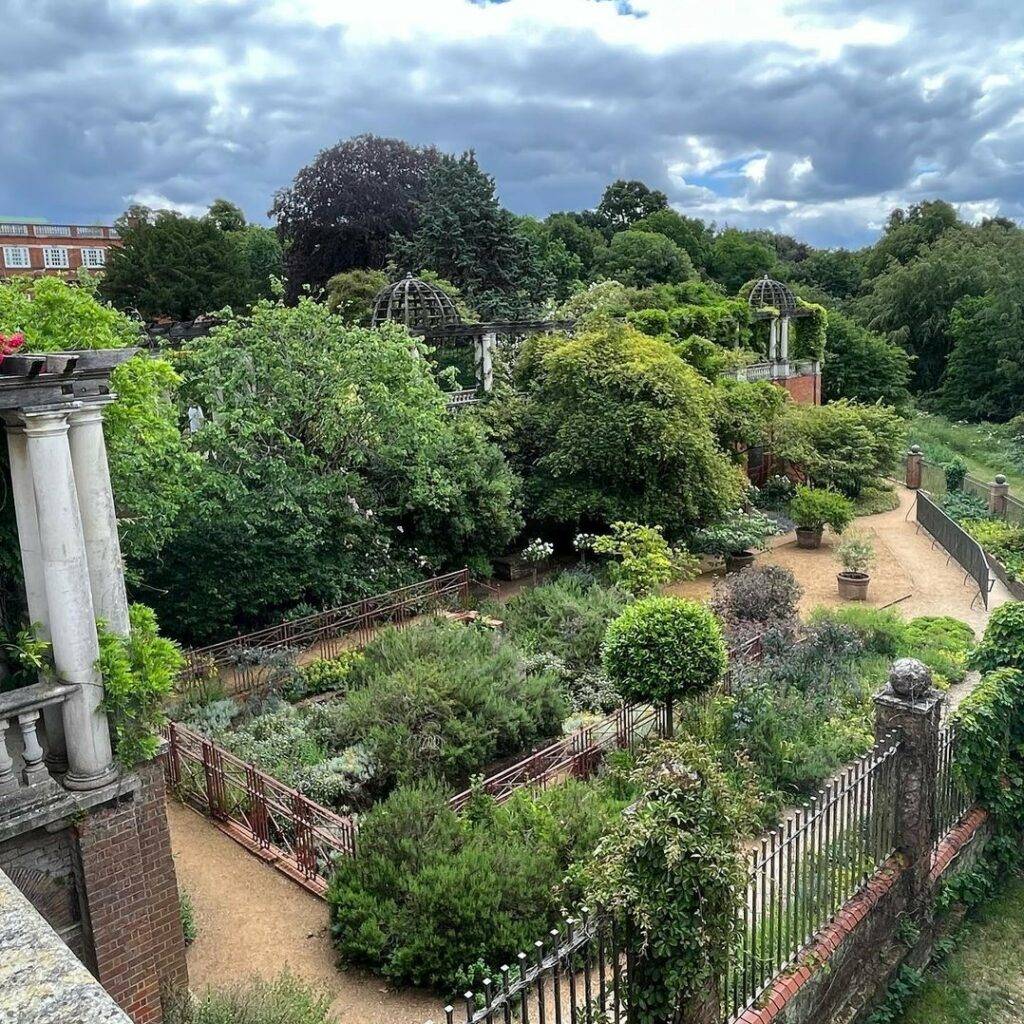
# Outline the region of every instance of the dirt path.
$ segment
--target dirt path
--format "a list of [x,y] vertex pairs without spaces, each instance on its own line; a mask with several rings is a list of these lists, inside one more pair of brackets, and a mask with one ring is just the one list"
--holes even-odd
[[369,972],[337,969],[331,947],[326,904],[241,848],[195,812],[170,799],[167,807],[179,886],[193,898],[199,935],[188,951],[188,966],[192,990],[243,982],[255,975],[273,977],[285,968],[332,995],[332,1011],[340,1024],[418,1024],[430,1019],[444,1021],[442,1002],[432,994],[410,989],[395,991]]

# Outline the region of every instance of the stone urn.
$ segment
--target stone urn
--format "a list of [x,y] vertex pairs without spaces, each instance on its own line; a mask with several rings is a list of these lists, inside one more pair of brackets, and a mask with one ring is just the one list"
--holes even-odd
[[732,573],[737,572],[747,568],[753,565],[756,557],[756,553],[749,551],[741,551],[743,552],[732,553],[725,556],[726,573]]
[[916,701],[926,696],[931,690],[933,686],[933,680],[931,670],[919,660],[912,658],[903,658],[895,660],[890,669],[888,681],[890,689],[895,695],[907,700]]
[[795,530],[798,548],[807,549],[818,549],[821,545],[823,533],[823,526],[815,527],[797,526]]
[[842,571],[837,574],[839,596],[845,600],[860,601],[866,601],[870,579],[870,574],[864,572]]

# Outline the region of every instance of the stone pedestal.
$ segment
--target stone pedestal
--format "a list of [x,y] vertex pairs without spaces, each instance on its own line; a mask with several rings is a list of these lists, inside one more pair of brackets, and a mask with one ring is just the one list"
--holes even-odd
[[907,454],[906,461],[905,484],[908,489],[917,489],[921,488],[923,467],[923,454],[919,446],[915,445],[910,448]]
[[888,686],[875,697],[875,731],[878,741],[896,733],[900,741],[896,764],[895,844],[897,851],[907,859],[911,902],[926,898],[929,891],[929,876],[935,817],[936,784],[938,773],[938,742],[943,694],[931,686],[930,669],[914,659],[901,659],[893,665]]
[[991,514],[998,516],[1005,516],[1007,511],[1009,486],[1005,476],[999,473],[989,485],[988,504],[988,509]]

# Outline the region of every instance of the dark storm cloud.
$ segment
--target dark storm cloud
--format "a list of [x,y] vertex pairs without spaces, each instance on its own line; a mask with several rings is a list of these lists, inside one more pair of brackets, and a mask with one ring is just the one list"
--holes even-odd
[[[585,25],[486,38],[459,33],[412,39],[354,37],[343,24],[324,27],[302,17],[272,19],[264,2],[155,0],[149,3],[0,0],[0,21],[17,68],[0,79],[0,213],[82,221],[115,216],[135,196],[201,208],[219,194],[236,199],[253,218],[263,216],[275,191],[322,147],[357,132],[371,131],[456,150],[474,147],[512,209],[535,214],[593,204],[609,179],[637,176],[666,191],[680,209],[734,224],[783,228],[822,244],[857,244],[868,239],[889,205],[938,194],[986,212],[1024,213],[1024,139],[1017,44],[1024,34],[1024,11],[1016,4],[846,0],[793,4],[812,38],[816,29],[845,28],[864,18],[900,23],[905,33],[899,40],[817,51],[794,33],[783,42],[743,41],[741,36],[653,51],[617,39],[604,39]],[[624,22],[639,25],[651,4],[594,0],[617,8]],[[475,19],[515,4],[465,4]]]

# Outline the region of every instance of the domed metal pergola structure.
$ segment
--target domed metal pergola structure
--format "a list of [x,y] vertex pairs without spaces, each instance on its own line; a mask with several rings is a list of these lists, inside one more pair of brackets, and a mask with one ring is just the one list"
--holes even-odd
[[386,286],[375,298],[371,325],[377,326],[386,321],[395,321],[403,324],[411,334],[423,335],[440,328],[461,325],[462,320],[451,298],[442,288],[415,277],[410,273],[403,278]]
[[805,316],[807,311],[801,306],[791,289],[785,284],[771,278],[766,273],[762,278],[753,282],[748,297],[748,302],[752,315],[757,319],[770,319],[768,359],[772,362],[788,363],[789,322],[791,318]]
[[403,324],[412,335],[422,337],[436,345],[472,345],[474,350],[474,364],[477,387],[449,393],[449,408],[463,407],[478,400],[478,389],[488,392],[493,388],[493,357],[500,336],[507,342],[516,341],[530,334],[555,330],[572,330],[573,321],[540,320],[464,323],[450,296],[440,287],[407,273],[405,277],[389,284],[375,296],[371,323],[374,327],[390,320]]

